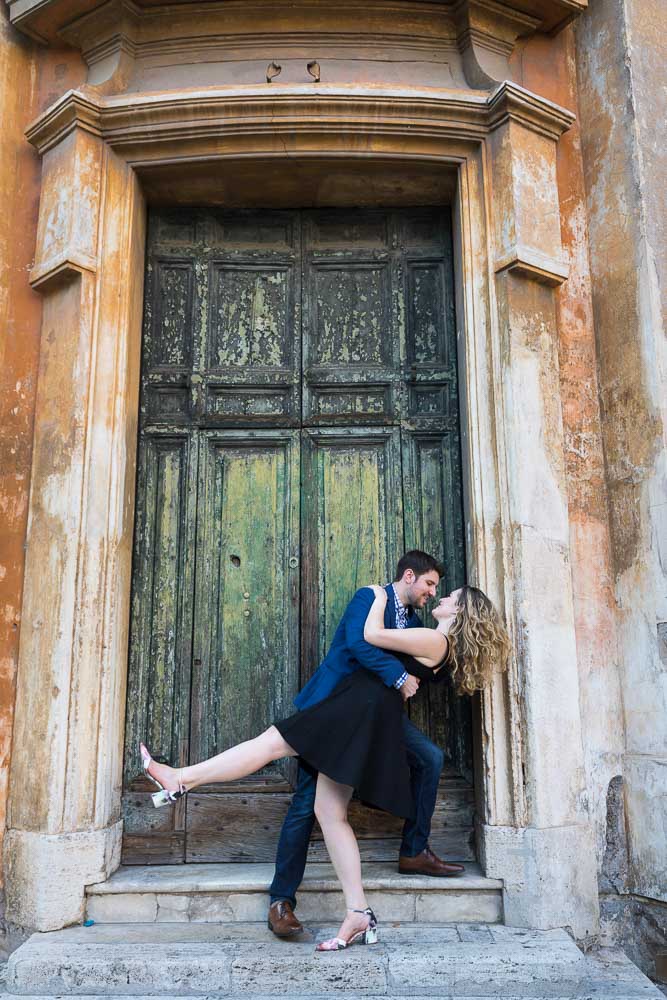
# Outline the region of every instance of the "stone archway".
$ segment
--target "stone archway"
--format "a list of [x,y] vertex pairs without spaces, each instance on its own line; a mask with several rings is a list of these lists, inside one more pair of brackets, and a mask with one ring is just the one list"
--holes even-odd
[[[328,160],[436,164],[457,171],[454,207],[461,376],[469,576],[504,606],[517,653],[509,669],[484,696],[480,720],[480,837],[487,874],[504,878],[507,922],[536,926],[571,925],[581,937],[595,925],[597,904],[591,836],[580,801],[583,773],[568,547],[568,522],[561,439],[553,287],[563,280],[555,167],[556,140],[572,119],[567,112],[507,82],[488,97],[477,92],[451,96],[418,91],[368,92],[348,88],[287,86],[270,94],[258,87],[151,97],[128,95],[106,99],[91,90],[69,93],[41,117],[28,133],[44,160],[36,265],[30,280],[44,295],[44,308],[9,820],[5,851],[8,868],[8,918],[20,925],[52,930],[81,917],[84,885],[104,879],[119,862],[121,765],[133,508],[144,238],[144,190],[186,162],[207,185],[218,162]],[[538,885],[547,877],[555,887],[547,902],[541,899]],[[64,876],[51,888],[47,874],[55,869]],[[530,470],[521,460],[530,447]]]

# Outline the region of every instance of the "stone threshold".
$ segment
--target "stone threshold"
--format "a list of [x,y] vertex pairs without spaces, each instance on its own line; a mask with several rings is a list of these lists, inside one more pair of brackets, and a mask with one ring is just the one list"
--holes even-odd
[[[122,866],[104,882],[89,885],[86,889],[87,896],[135,892],[180,892],[268,891],[274,872],[273,864],[207,863],[203,864],[139,866]],[[386,863],[365,863],[362,867],[364,886],[370,890],[380,889],[459,892],[474,890],[497,891],[503,888],[503,880],[487,878],[478,863],[467,863],[463,875],[449,878],[399,875],[396,864]],[[308,864],[299,892],[339,892],[340,887],[332,865],[325,863]]]
[[[122,866],[107,881],[87,886],[86,917],[99,922],[107,922],[260,921],[266,918],[269,888],[274,869],[270,864],[195,864],[179,866]],[[468,864],[463,875],[450,878],[399,875],[394,864],[368,863],[363,866],[364,882],[369,903],[385,920],[496,923],[502,920],[502,880],[485,878],[478,864]],[[309,864],[298,895],[298,913],[303,920],[335,920],[343,909],[343,898],[331,864]]]

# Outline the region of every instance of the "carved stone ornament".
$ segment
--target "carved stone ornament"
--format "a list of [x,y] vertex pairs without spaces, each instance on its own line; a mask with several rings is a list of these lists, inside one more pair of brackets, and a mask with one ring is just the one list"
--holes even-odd
[[[587,7],[588,0],[443,0],[438,3],[409,0],[369,0],[362,10],[343,0],[327,5],[282,4],[268,0],[215,0],[209,3],[148,4],[145,0],[111,0],[96,4],[90,0],[8,0],[11,20],[16,27],[44,44],[67,44],[81,51],[89,67],[88,83],[105,93],[165,88],[151,83],[150,66],[197,65],[202,74],[202,52],[207,65],[219,67],[217,83],[226,82],[224,72],[232,67],[245,84],[266,82],[266,66],[273,61],[284,67],[293,59],[293,75],[282,72],[282,83],[313,81],[332,60],[338,65],[338,78],[327,73],[326,82],[342,81],[352,62],[376,69],[372,81],[382,83],[379,66],[400,57],[424,69],[415,84],[489,90],[505,79],[510,79],[509,58],[517,41],[537,33],[556,33]],[[315,76],[307,66],[315,63],[319,63]],[[178,76],[168,86],[178,87]]]

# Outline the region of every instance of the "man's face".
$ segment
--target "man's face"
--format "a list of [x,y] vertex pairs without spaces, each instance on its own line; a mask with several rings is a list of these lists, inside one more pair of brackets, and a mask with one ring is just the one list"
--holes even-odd
[[435,597],[437,588],[439,584],[439,577],[437,573],[429,571],[417,577],[412,570],[407,570],[404,579],[406,586],[406,594],[409,604],[415,608],[423,608],[428,600]]

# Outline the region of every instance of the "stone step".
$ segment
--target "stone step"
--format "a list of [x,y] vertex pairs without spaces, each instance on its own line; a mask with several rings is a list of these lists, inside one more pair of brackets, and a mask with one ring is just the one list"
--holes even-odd
[[[273,876],[273,864],[202,864],[198,865],[120,867],[107,881],[87,887],[86,917],[97,922],[134,923],[208,921],[261,921],[266,919],[269,886]],[[478,864],[467,864],[464,875],[450,878],[398,875],[395,864],[378,864],[363,865],[364,882],[369,903],[383,919],[388,921],[453,923],[464,922],[492,923],[502,921],[502,881],[484,877]],[[303,921],[336,920],[343,910],[343,897],[331,864],[308,864],[298,899],[298,914]]]
[[434,996],[456,1000],[479,998],[578,1000],[663,1000],[660,993],[621,952],[606,952],[594,957],[584,956],[564,931],[525,931],[497,925],[380,925],[380,943],[333,954],[315,954],[313,941],[332,935],[336,925],[319,926],[294,941],[278,941],[263,924],[105,924],[34,935],[9,958],[5,998],[99,997],[190,998],[246,997],[251,1000],[281,997],[335,998],[341,1000],[354,998]]

